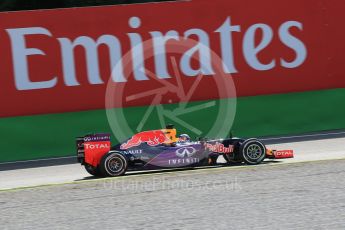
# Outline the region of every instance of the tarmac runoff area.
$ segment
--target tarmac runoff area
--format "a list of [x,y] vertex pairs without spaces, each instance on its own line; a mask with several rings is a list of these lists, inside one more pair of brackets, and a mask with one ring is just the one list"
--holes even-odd
[[294,149],[296,158],[281,160],[266,160],[264,164],[256,166],[231,166],[188,170],[132,173],[123,177],[98,179],[89,176],[80,165],[76,164],[0,171],[0,221],[2,229],[170,229],[345,229],[345,138],[328,139],[268,145],[272,148],[282,149]]

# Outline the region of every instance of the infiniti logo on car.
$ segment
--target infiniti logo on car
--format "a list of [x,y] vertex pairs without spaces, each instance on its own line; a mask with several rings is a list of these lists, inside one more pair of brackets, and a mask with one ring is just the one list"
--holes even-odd
[[182,158],[185,157],[189,157],[193,156],[196,151],[197,150],[193,147],[182,147],[184,148],[180,148],[176,150],[176,154],[177,156]]

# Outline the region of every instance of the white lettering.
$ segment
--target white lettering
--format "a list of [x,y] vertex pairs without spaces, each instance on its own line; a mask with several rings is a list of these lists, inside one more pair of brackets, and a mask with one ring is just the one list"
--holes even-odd
[[[112,71],[113,81],[125,81],[123,76],[121,60],[122,55],[121,52],[121,48],[119,40],[115,36],[109,35],[102,35],[96,42],[91,38],[86,36],[82,36],[77,38],[72,42],[69,38],[58,38],[61,45],[62,59],[63,65],[64,79],[66,86],[73,86],[80,85],[76,78],[75,68],[74,53],[74,48],[77,46],[83,46],[86,52],[87,68],[88,77],[90,84],[103,84],[103,80],[101,78],[99,69],[99,65],[98,46],[102,44],[106,45],[109,49],[110,59],[110,68],[117,68]],[[120,61],[120,65],[116,64]]]
[[[140,81],[143,80],[148,80],[148,77],[146,76],[144,62],[143,46],[141,36],[137,33],[128,33],[131,45],[131,50],[133,65],[133,70],[135,79]],[[131,28],[139,28],[141,24],[140,18],[136,17],[131,17],[129,20],[129,24]]]
[[305,60],[307,56],[307,50],[305,46],[302,41],[301,41],[292,35],[290,34],[289,29],[293,27],[297,27],[298,29],[303,30],[303,25],[300,23],[296,21],[290,21],[283,23],[279,29],[279,35],[280,39],[283,43],[284,44],[295,51],[296,55],[296,59],[295,60],[290,62],[286,61],[285,61],[282,57],[280,61],[282,66],[286,68],[295,68],[301,65]]
[[161,32],[157,31],[153,31],[149,33],[151,34],[153,41],[154,53],[155,67],[155,71],[158,78],[162,79],[167,78],[171,78],[169,74],[167,69],[166,50],[166,42],[171,39],[179,40],[179,36],[177,31],[171,30],[173,31],[168,31],[166,35],[163,35]]
[[15,85],[18,90],[30,90],[37,89],[50,88],[54,87],[57,83],[57,77],[53,77],[51,80],[36,82],[30,81],[29,73],[28,68],[28,62],[27,57],[33,55],[46,55],[42,50],[35,48],[26,48],[25,35],[46,35],[51,37],[52,35],[47,29],[40,27],[32,27],[28,28],[8,29],[6,30],[10,37],[12,46],[13,56],[14,73],[15,79]]
[[[273,35],[272,29],[267,25],[265,24],[255,24],[250,27],[247,31],[244,36],[243,47],[244,56],[248,64],[253,68],[260,71],[269,70],[275,67],[275,61],[273,60],[268,64],[262,64],[258,59],[257,54],[268,46],[271,41],[272,41]],[[261,31],[262,29],[262,39],[259,45],[255,47],[255,39],[256,31],[260,29]]]
[[241,31],[240,26],[236,25],[237,26],[232,26],[231,23],[231,19],[229,16],[225,21],[222,26],[218,28],[215,32],[221,33],[220,34],[221,52],[223,63],[223,69],[225,73],[235,73],[239,72],[236,69],[234,62],[234,56],[233,45],[232,32],[239,32]]
[[[152,39],[154,66],[155,73],[158,79],[169,79],[173,77],[173,73],[169,73],[169,62],[167,53],[168,47],[172,41],[183,46],[188,45],[187,50],[179,58],[179,70],[185,76],[191,77],[199,75],[215,75],[215,68],[212,64],[211,44],[220,47],[219,55],[222,59],[222,68],[224,73],[237,73],[234,45],[234,35],[241,32],[241,26],[233,24],[229,15],[215,31],[211,38],[206,31],[194,27],[185,31],[169,30],[164,33],[158,30],[147,32]],[[243,33],[242,50],[245,61],[251,68],[260,71],[270,70],[279,65],[285,68],[296,68],[303,64],[307,57],[307,48],[303,41],[295,36],[292,30],[303,31],[303,23],[296,21],[285,21],[275,33],[269,25],[260,23],[252,25]],[[126,82],[125,70],[122,55],[121,41],[115,35],[105,34],[95,39],[87,36],[80,36],[72,39],[64,37],[56,38],[60,46],[62,61],[63,82],[68,86],[77,86],[81,85],[76,72],[75,53],[76,47],[82,47],[85,51],[87,79],[91,85],[106,84],[107,76],[101,76],[99,50],[100,46],[104,45],[108,48],[111,73],[111,80],[116,83]],[[53,37],[50,31],[42,27],[21,28],[7,29],[11,44],[15,85],[18,90],[27,90],[51,88],[57,85],[58,76],[50,76],[44,81],[31,81],[29,70],[29,57],[36,55],[46,56],[43,50],[36,47],[27,47],[26,40],[29,35],[36,35]],[[130,31],[126,34],[130,47],[129,53],[132,72],[136,81],[149,80],[145,66],[145,54],[150,51],[143,41],[144,36],[138,32],[141,25],[141,19],[137,17],[130,17],[128,21]],[[296,55],[289,58],[281,56],[285,54],[274,53],[275,56],[265,60],[261,60],[261,54],[271,43],[276,34],[280,42]],[[215,36],[218,37],[218,42],[213,40]],[[183,38],[179,37],[179,33],[183,34]]]
[[[183,73],[188,76],[196,76],[201,73],[201,74],[206,75],[210,75],[214,74],[214,72],[211,65],[211,57],[209,40],[208,36],[206,32],[200,29],[190,29],[184,33],[184,37],[187,38],[191,36],[192,35],[197,35],[198,37],[198,41],[196,45],[184,53],[181,60],[180,66]],[[199,55],[200,68],[196,70],[192,69],[191,65],[191,61],[193,56],[197,51]]]

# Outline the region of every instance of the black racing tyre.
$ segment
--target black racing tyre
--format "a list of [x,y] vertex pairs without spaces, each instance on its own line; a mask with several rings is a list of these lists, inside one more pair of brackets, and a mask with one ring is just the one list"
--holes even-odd
[[85,168],[88,173],[94,176],[99,177],[103,177],[103,175],[100,171],[99,167],[95,167],[88,164],[85,164]]
[[250,165],[254,165],[259,164],[265,159],[266,155],[266,148],[264,144],[256,139],[249,139],[245,141],[244,141],[240,147],[240,152],[239,152],[242,159],[246,164]]
[[128,162],[124,156],[117,152],[110,152],[102,157],[99,167],[102,174],[105,176],[113,177],[118,176],[124,175],[126,171],[128,166]]

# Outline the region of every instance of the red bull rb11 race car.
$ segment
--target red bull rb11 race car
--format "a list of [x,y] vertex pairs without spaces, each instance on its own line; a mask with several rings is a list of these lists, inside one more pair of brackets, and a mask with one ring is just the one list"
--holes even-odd
[[183,134],[178,137],[176,135],[176,130],[171,124],[164,129],[139,132],[127,140],[111,147],[110,134],[102,133],[87,135],[76,139],[78,162],[84,165],[89,174],[99,177],[111,177],[124,175],[128,171],[160,169],[194,167],[217,165],[217,160],[219,156],[223,156],[227,164],[238,163],[244,163],[250,165],[260,164],[266,158],[274,159],[293,158],[293,150],[280,150],[280,151],[268,149],[260,140],[253,138],[246,139],[242,138],[231,137],[223,139],[205,139],[191,140],[187,134]]

